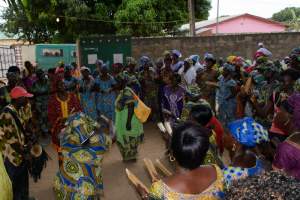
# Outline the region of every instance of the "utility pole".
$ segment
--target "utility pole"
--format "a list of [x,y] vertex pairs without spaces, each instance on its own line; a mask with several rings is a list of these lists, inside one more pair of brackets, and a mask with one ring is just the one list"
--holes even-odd
[[220,34],[219,33],[219,0],[217,0],[217,17],[216,30],[216,35]]
[[196,35],[195,30],[195,9],[194,0],[188,0],[189,17],[190,31],[190,36],[194,36]]

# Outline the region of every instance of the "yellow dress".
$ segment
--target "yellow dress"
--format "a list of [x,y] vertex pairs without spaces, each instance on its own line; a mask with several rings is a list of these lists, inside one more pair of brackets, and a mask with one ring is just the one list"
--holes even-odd
[[13,199],[13,195],[12,184],[10,179],[7,173],[4,165],[3,158],[1,152],[0,153],[0,189],[1,187],[0,198],[2,200],[11,200]]
[[150,194],[151,200],[216,200],[220,199],[223,195],[224,185],[224,179],[223,174],[221,170],[217,165],[212,165],[215,167],[217,174],[217,178],[215,182],[210,185],[207,189],[199,194],[185,194],[174,191],[169,187],[161,180],[154,183],[152,185],[150,189]]

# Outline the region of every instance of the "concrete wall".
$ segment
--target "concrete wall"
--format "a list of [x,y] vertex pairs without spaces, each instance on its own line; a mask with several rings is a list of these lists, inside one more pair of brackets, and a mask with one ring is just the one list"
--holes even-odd
[[24,64],[25,61],[29,61],[34,64],[36,63],[35,45],[23,45],[21,48],[22,56],[22,60]]
[[194,54],[198,54],[202,59],[205,52],[209,52],[213,53],[218,57],[226,57],[230,55],[237,55],[252,59],[254,54],[257,49],[257,44],[262,41],[265,45],[273,54],[274,59],[282,58],[289,54],[292,48],[299,47],[300,45],[300,32],[285,32],[281,33],[269,33],[230,35],[211,36],[199,37],[167,37],[145,38],[132,38],[132,57],[138,58],[143,55],[147,55],[155,59],[162,56],[162,55],[165,50],[176,49],[180,50],[184,57]]

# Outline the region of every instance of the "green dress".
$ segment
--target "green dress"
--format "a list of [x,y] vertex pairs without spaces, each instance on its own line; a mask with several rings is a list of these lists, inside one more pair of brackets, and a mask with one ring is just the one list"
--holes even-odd
[[127,130],[126,127],[127,120],[128,116],[128,104],[133,103],[137,104],[137,102],[134,98],[132,92],[131,94],[130,88],[127,87],[122,90],[117,98],[115,103],[116,113],[116,118],[115,122],[117,139],[117,144],[118,146],[124,161],[126,161],[136,159],[138,151],[138,147],[141,141],[141,139],[143,132],[143,125],[137,118],[134,113],[131,122],[131,130]]

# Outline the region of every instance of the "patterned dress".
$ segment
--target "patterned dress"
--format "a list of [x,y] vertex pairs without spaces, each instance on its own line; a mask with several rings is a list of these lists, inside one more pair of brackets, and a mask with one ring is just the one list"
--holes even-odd
[[97,93],[96,98],[97,109],[100,114],[103,114],[110,119],[114,121],[115,119],[115,108],[114,103],[116,98],[116,94],[112,89],[116,82],[114,78],[110,76],[108,80],[101,80],[101,78],[97,78],[96,81],[96,86],[100,89],[100,93]]
[[4,165],[3,158],[1,152],[0,153],[0,189],[1,187],[0,198],[2,200],[13,200],[13,193],[12,184],[10,179],[7,173]]
[[131,122],[131,130],[127,130],[126,127],[128,116],[128,104],[133,103],[137,103],[135,99],[134,100],[133,95],[130,90],[130,88],[126,87],[120,93],[116,100],[115,107],[116,105],[116,120],[115,122],[117,138],[117,144],[118,146],[124,161],[136,159],[138,151],[138,147],[141,141],[143,133],[143,125],[137,118],[133,112],[133,114]]
[[177,90],[174,90],[171,86],[167,85],[164,89],[163,108],[164,108],[172,112],[175,116],[179,118],[181,116],[184,104],[184,102],[185,90],[181,87],[180,86],[175,89]]
[[48,113],[47,111],[48,107],[48,103],[50,91],[50,84],[47,79],[45,82],[37,81],[34,83],[30,91],[34,94],[34,108],[36,112],[37,119],[38,125],[42,133],[48,133],[49,129],[48,120]]
[[232,183],[234,181],[257,175],[263,172],[264,170],[263,165],[261,160],[257,159],[256,160],[256,164],[255,166],[251,168],[247,168],[235,167],[230,166],[223,169],[225,183],[228,188]]
[[199,194],[187,194],[179,193],[173,190],[168,186],[161,180],[157,182],[153,183],[152,187],[151,187],[149,196],[150,196],[149,200],[216,200],[221,199],[219,198],[223,196],[223,188],[224,190],[223,181],[223,174],[221,170],[218,166],[214,165],[215,168],[217,173],[217,178],[206,190]]
[[[93,119],[82,113],[78,113],[69,117],[66,124],[67,125],[63,133],[63,137],[61,141],[60,163],[59,170],[54,180],[54,189],[57,200],[62,200],[66,199],[71,200],[84,199],[88,200],[97,199],[103,194],[103,186],[102,167],[103,155],[110,147],[112,142],[109,137],[100,132],[92,136],[90,136],[94,131],[98,129],[100,125],[95,121]],[[81,145],[82,142],[87,140],[86,145]]]
[[68,97],[67,100],[63,101],[59,98],[56,94],[50,97],[48,107],[48,117],[49,123],[51,127],[52,142],[57,146],[60,146],[59,143],[58,135],[64,126],[64,120],[68,118],[70,114],[75,113],[81,111],[81,107],[79,101],[77,97],[74,93],[68,93]]
[[96,103],[96,94],[93,90],[95,83],[95,82],[92,76],[90,76],[90,78],[89,82],[83,79],[79,81],[79,82],[80,102],[84,113],[91,117],[93,120],[97,120],[98,114],[97,116]]

